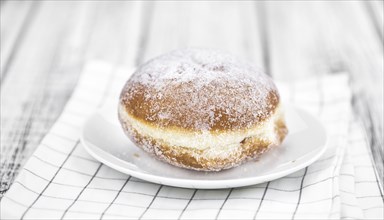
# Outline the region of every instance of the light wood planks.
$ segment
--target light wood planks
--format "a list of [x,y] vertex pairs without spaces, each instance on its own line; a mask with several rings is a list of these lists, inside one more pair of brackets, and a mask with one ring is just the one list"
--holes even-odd
[[173,49],[187,47],[206,47],[224,50],[251,61],[265,68],[269,74],[280,80],[293,80],[304,77],[326,74],[350,73],[354,96],[354,108],[365,124],[379,172],[382,174],[383,118],[383,1],[315,1],[311,2],[297,1],[220,2],[212,1],[143,1],[27,1],[21,2],[1,1],[1,181],[0,192],[6,191],[20,168],[61,112],[76,83],[85,62],[89,60],[100,59],[116,65],[126,65],[130,66],[140,64],[155,56]]
[[258,17],[254,14],[255,6],[253,2],[202,2],[186,1],[184,2],[156,2],[154,5],[153,13],[148,34],[148,41],[145,50],[144,61],[162,53],[179,48],[193,47],[202,48],[212,48],[219,49],[230,52],[238,56],[249,60],[263,66],[263,56],[259,28]]
[[[4,75],[11,64],[14,56],[24,37],[30,26],[29,25],[34,18],[36,14],[36,5],[31,2],[24,3],[20,2],[16,2],[12,4],[1,5],[1,20],[0,18],[1,26],[1,52],[0,61],[1,65],[0,69],[1,73],[1,79],[3,79]],[[16,10],[19,13],[15,13]]]
[[270,53],[271,73],[276,79],[291,80],[312,75],[327,74],[336,74],[340,72],[347,72],[350,76],[350,84],[353,91],[353,104],[355,112],[364,124],[367,132],[375,162],[381,179],[383,179],[383,75],[383,42],[371,18],[370,11],[364,7],[363,2],[353,1],[339,1],[330,3],[326,1],[318,1],[314,2],[266,2],[267,9],[268,33]]
[[[67,3],[60,3],[60,7],[48,2],[37,2],[35,6],[38,11],[35,18],[28,17],[31,26],[25,34],[17,50],[13,51],[14,55],[12,64],[3,75],[7,76],[2,80],[2,105],[7,107],[2,109],[1,138],[2,152],[1,177],[2,183],[1,190],[6,189],[19,168],[23,164],[24,158],[28,157],[35,147],[43,134],[47,131],[50,121],[54,120],[55,114],[61,109],[57,109],[64,100],[60,99],[62,97],[46,97],[55,93],[48,90],[59,89],[53,85],[61,85],[60,88],[70,91],[72,86],[65,83],[65,76],[62,83],[57,83],[58,79],[52,80],[54,75],[52,68],[56,61],[58,55],[57,51],[63,43],[65,28],[73,24],[68,17],[76,12],[69,10],[72,6]],[[42,106],[51,106],[51,108],[48,114],[41,114],[46,112]],[[15,4],[12,2],[7,2],[7,4]],[[16,14],[18,10],[11,12]],[[53,19],[56,23],[50,23]]]
[[384,1],[382,0],[369,0],[371,1],[367,1],[361,2],[365,4],[367,12],[366,14],[372,19],[372,24],[378,35],[384,43]]
[[148,9],[145,2],[144,3],[136,2],[129,2],[115,1],[111,2],[103,1],[98,2],[89,2],[90,7],[91,6],[95,8],[90,10],[96,14],[93,20],[93,28],[89,38],[88,47],[83,62],[90,60],[101,60],[118,65],[135,65],[139,53],[139,47],[141,40],[141,35],[144,17],[143,14],[146,14]]
[[[10,14],[27,13],[27,15],[19,15],[26,17],[30,26],[26,31],[22,30],[14,31],[26,35],[19,38],[18,46],[13,48],[13,59],[11,65],[3,73],[1,92],[2,113],[1,118],[1,192],[5,191],[13,180],[18,170],[24,163],[61,112],[76,83],[85,61],[89,59],[101,59],[116,63],[130,64],[135,62],[136,58],[138,36],[128,31],[120,31],[134,29],[140,33],[140,2],[129,2],[122,4],[112,4],[108,5],[104,2],[43,1],[33,3],[37,11],[35,18],[26,10],[20,12],[17,7],[11,6],[20,2],[6,2]],[[5,26],[4,31],[8,32]]]

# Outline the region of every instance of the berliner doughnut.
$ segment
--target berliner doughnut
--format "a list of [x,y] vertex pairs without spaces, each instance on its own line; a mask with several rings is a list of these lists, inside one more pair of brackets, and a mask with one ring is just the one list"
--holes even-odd
[[259,69],[250,64],[238,60],[231,55],[213,50],[197,49],[185,49],[174,51],[151,60],[138,68],[125,85],[121,93],[118,109],[119,120],[127,136],[140,147],[157,158],[177,166],[194,170],[209,171],[217,171],[234,167],[250,159],[257,158],[273,146],[279,145],[283,140],[288,132],[285,123],[277,89],[272,80]]

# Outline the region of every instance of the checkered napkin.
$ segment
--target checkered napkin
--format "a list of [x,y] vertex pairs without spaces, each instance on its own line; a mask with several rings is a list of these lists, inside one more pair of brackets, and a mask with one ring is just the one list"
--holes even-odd
[[361,127],[351,118],[350,95],[347,76],[343,74],[299,81],[291,83],[278,83],[283,100],[299,106],[318,116],[324,122],[329,138],[328,149],[320,159],[308,167],[285,177],[265,183],[240,188],[213,190],[183,189],[150,183],[118,172],[100,163],[86,153],[79,140],[80,130],[86,117],[103,105],[114,102],[123,84],[129,76],[131,69],[115,68],[101,62],[92,62],[86,66],[77,87],[62,114],[38,147],[1,201],[1,219],[189,219],[281,219],[372,218],[383,218],[383,199],[368,151],[367,142]]

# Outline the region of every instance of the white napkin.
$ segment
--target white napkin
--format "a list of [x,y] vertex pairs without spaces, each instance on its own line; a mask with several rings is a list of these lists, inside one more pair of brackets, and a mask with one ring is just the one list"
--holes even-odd
[[85,152],[79,141],[80,130],[85,118],[101,106],[109,102],[113,103],[125,81],[133,71],[128,68],[115,68],[103,62],[90,62],[85,68],[77,87],[62,114],[38,147],[1,201],[1,219],[8,219],[150,219],[316,219],[337,218],[383,218],[383,199],[369,155],[366,140],[360,126],[351,118],[350,95],[347,75],[341,74],[298,81],[293,83],[278,83],[281,95],[285,102],[293,103],[319,116],[325,125],[329,138],[327,151],[320,159],[308,167],[285,177],[266,183],[241,188],[214,190],[206,190],[184,189],[154,184],[131,177],[114,170],[98,162]]

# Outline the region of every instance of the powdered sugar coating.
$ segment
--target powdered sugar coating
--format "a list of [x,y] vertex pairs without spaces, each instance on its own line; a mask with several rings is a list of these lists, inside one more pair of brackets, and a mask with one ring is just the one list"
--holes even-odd
[[253,127],[271,115],[279,102],[279,96],[276,88],[271,79],[258,68],[248,63],[239,60],[228,54],[214,50],[196,49],[175,50],[151,60],[140,67],[127,82],[121,94],[121,102],[129,113],[135,117],[150,123],[160,128],[167,128],[172,127],[204,132],[223,130],[238,130]]

